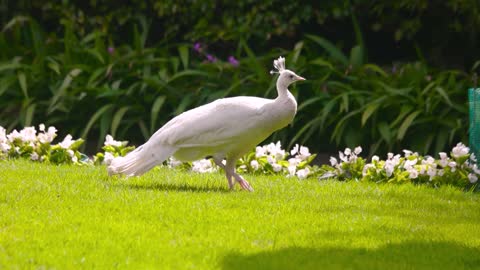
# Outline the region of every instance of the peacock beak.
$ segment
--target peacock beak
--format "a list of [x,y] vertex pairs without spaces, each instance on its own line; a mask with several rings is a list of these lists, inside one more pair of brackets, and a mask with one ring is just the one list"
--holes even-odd
[[306,79],[300,76],[299,77],[298,75],[296,79],[300,81],[305,81]]

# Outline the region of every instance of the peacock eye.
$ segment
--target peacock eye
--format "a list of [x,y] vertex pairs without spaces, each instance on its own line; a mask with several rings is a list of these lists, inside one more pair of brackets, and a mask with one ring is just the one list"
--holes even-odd
[[289,78],[292,79],[295,77],[292,75],[290,75]]

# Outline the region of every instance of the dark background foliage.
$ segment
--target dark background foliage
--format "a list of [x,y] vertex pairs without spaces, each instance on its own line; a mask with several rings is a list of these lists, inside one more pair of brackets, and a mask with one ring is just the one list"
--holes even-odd
[[[282,54],[287,56],[287,65],[310,80],[292,89],[299,101],[299,111],[295,123],[269,139],[281,139],[286,143],[303,142],[317,151],[333,151],[339,147],[361,145],[372,153],[400,150],[407,147],[423,152],[441,151],[461,140],[466,142],[468,109],[465,91],[475,84],[479,56],[480,3],[475,0],[449,0],[438,2],[423,0],[377,1],[347,0],[325,1],[187,1],[25,1],[0,0],[0,16],[2,27],[0,38],[0,124],[10,129],[43,122],[57,126],[60,131],[87,138],[92,148],[98,147],[107,133],[138,143],[144,140],[169,119],[185,110],[224,96],[247,95],[274,97],[274,79],[268,74],[272,60]],[[227,62],[229,56],[235,56],[241,62],[238,68]],[[217,58],[217,62],[208,61],[207,55]],[[197,42],[201,49],[192,49]]]

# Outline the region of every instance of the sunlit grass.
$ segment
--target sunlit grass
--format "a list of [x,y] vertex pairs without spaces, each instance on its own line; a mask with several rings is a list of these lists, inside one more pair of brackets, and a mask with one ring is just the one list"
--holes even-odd
[[106,268],[229,269],[346,269],[472,269],[480,267],[480,195],[446,187],[439,189],[409,185],[379,185],[363,183],[308,180],[304,181],[274,176],[246,176],[255,189],[254,193],[227,190],[227,181],[221,173],[203,175],[162,168],[156,169],[142,177],[126,179],[108,178],[104,167],[53,166],[23,161],[2,161],[0,167],[0,268],[34,268],[41,267],[61,269]]

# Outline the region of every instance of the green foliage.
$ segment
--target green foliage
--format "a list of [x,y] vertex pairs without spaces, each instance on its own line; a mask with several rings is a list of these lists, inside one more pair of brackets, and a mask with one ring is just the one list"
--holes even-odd
[[[203,63],[199,55],[193,55],[188,45],[178,43],[178,51],[165,48],[145,48],[145,39],[148,29],[137,30],[131,45],[123,45],[119,47],[109,47],[107,37],[99,32],[93,32],[81,38],[75,34],[69,21],[65,21],[65,39],[50,37],[47,43],[41,42],[43,48],[40,54],[33,49],[36,45],[27,41],[32,40],[36,22],[29,18],[20,23],[12,23],[1,36],[10,40],[4,45],[12,48],[8,55],[0,65],[2,87],[0,93],[0,122],[10,130],[16,127],[42,122],[60,127],[76,136],[88,139],[93,130],[98,140],[96,145],[100,146],[103,139],[110,132],[119,137],[125,137],[127,133],[140,130],[142,137],[135,136],[136,141],[147,138],[172,116],[182,113],[186,109],[200,105],[211,100],[235,93],[240,86],[244,87],[254,83],[256,79],[251,77],[239,77],[235,67],[225,62]],[[12,118],[11,114],[18,114],[19,118]],[[245,64],[251,66],[250,61],[246,60]],[[195,68],[190,67],[189,63],[194,63]]]
[[[417,149],[423,153],[439,152],[457,141],[466,141],[467,105],[465,92],[470,82],[468,74],[457,70],[447,70],[437,71],[420,62],[413,63],[395,64],[390,67],[384,67],[354,59],[367,59],[366,55],[362,55],[361,44],[353,48],[349,56],[344,54],[328,41],[318,36],[307,36],[309,42],[305,42],[305,50],[300,61],[304,66],[301,70],[306,70],[305,76],[309,78],[308,91],[302,101],[302,93],[306,90],[299,91],[300,99],[299,113],[293,127],[298,130],[292,140],[309,145],[317,138],[328,134],[337,145],[345,145],[351,147],[361,145],[370,149],[370,155],[380,152],[399,150],[403,147]],[[325,51],[326,58],[318,55],[318,46]]]
[[214,58],[215,52],[202,42],[200,49],[194,49],[192,44],[179,43],[168,46],[149,47],[146,41],[151,25],[144,19],[139,17],[131,39],[118,46],[113,46],[108,36],[98,30],[83,36],[74,31],[73,21],[63,21],[64,39],[44,32],[35,20],[27,17],[15,17],[0,35],[0,46],[7,48],[0,63],[0,123],[9,130],[42,122],[59,127],[75,136],[80,137],[100,148],[106,135],[111,134],[118,138],[127,138],[136,144],[143,141],[170,119],[186,110],[225,96],[246,95],[275,97],[275,79],[268,74],[272,59],[281,55],[287,55],[287,67],[308,78],[307,82],[291,89],[299,101],[298,113],[292,127],[276,133],[268,140],[289,142],[289,149],[296,141],[317,151],[331,151],[328,145],[332,140],[338,147],[362,145],[371,154],[411,148],[424,153],[440,152],[458,141],[466,141],[467,106],[465,90],[470,86],[469,74],[456,70],[435,70],[423,63],[397,63],[392,66],[381,66],[369,62],[364,40],[356,18],[352,16],[357,44],[346,54],[325,38],[308,34],[304,40],[297,42],[290,53],[277,48],[261,56],[257,55],[245,40],[241,40],[234,55],[239,59],[239,66]]

